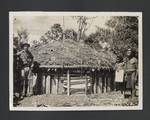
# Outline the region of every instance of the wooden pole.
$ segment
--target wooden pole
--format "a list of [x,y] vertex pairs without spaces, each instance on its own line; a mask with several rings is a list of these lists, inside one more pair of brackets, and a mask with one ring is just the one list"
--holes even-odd
[[51,90],[50,92],[50,85],[51,87],[50,82],[51,79],[49,74],[46,78],[46,94],[50,94]]
[[59,84],[59,72],[56,77],[56,94],[58,94]]
[[42,93],[44,93],[45,95],[46,91],[46,75],[43,75],[42,73]]
[[65,19],[63,15],[63,40],[64,42],[65,36],[65,31],[64,33],[65,27],[65,20],[64,19]]
[[70,73],[68,69],[67,71],[67,94],[69,97],[70,93]]
[[85,84],[85,93],[87,94],[88,87],[88,83],[87,74],[85,74],[85,79],[86,77]]

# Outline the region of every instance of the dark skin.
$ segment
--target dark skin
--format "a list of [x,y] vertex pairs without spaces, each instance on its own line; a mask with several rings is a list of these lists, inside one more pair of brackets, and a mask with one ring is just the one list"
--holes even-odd
[[126,54],[128,58],[129,57],[130,57],[132,53],[133,52],[129,49]]
[[[130,60],[132,57],[132,50],[130,48],[126,53],[127,56]],[[135,93],[135,89],[130,89],[131,93],[131,97],[133,97]]]
[[[24,45],[23,50],[22,49],[21,54],[23,51],[28,52],[29,52],[29,46],[28,45]],[[32,62],[32,59],[29,59],[30,62]],[[31,68],[33,65],[32,63]]]
[[26,45],[23,47],[23,49],[26,53],[27,52],[29,47]]
[[132,51],[133,50],[129,49],[127,50],[125,55],[126,55],[125,59],[122,61],[125,63],[129,60],[127,59],[131,59],[132,55]]
[[24,49],[19,52],[17,52],[17,55],[20,55],[23,51],[28,52],[28,48],[30,48],[26,45],[22,48]]

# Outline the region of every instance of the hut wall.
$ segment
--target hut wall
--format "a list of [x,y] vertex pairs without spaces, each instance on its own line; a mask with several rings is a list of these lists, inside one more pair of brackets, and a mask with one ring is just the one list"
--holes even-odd
[[[91,93],[100,93],[108,91],[108,88],[109,90],[112,88],[109,88],[113,83],[112,78],[110,73],[106,71],[101,71],[94,69],[96,70],[92,72],[91,69],[87,68],[82,68],[82,72],[81,69],[81,68],[60,68],[51,68],[45,67],[47,68],[39,68],[41,69],[40,74],[41,78],[40,80],[38,79],[42,85],[40,86],[41,88],[38,87],[38,89],[42,91],[38,93],[45,94],[63,94],[64,92],[68,95],[69,95],[74,92],[72,91],[75,89],[82,89],[86,94]],[[108,80],[109,82],[111,85],[108,85]]]

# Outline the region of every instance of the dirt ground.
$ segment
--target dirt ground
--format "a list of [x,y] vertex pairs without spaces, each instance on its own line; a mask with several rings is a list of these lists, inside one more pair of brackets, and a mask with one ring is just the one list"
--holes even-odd
[[21,107],[55,107],[60,107],[83,106],[134,106],[138,105],[138,97],[128,98],[124,98],[124,96],[120,91],[100,94],[89,95],[83,94],[73,94],[69,96],[65,95],[67,94],[61,95],[38,95],[29,97],[25,97],[23,100],[19,101],[18,106]]

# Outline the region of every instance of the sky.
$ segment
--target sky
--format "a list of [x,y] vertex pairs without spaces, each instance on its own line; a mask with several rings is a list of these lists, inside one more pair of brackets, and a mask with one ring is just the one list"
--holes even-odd
[[[13,32],[15,36],[17,35],[17,31],[22,28],[27,29],[30,34],[29,35],[29,43],[32,43],[33,40],[39,40],[41,36],[49,30],[53,24],[59,23],[65,29],[74,29],[76,32],[78,27],[77,20],[72,18],[71,16],[39,16],[14,16],[13,20]],[[88,22],[88,30],[86,32],[87,35],[91,34],[89,33],[94,33],[96,30],[96,26],[102,27],[103,28],[107,28],[107,26],[105,24],[106,21],[110,19],[110,17],[108,16],[99,16],[93,19],[89,19]],[[63,19],[64,17],[64,21],[63,23]]]

